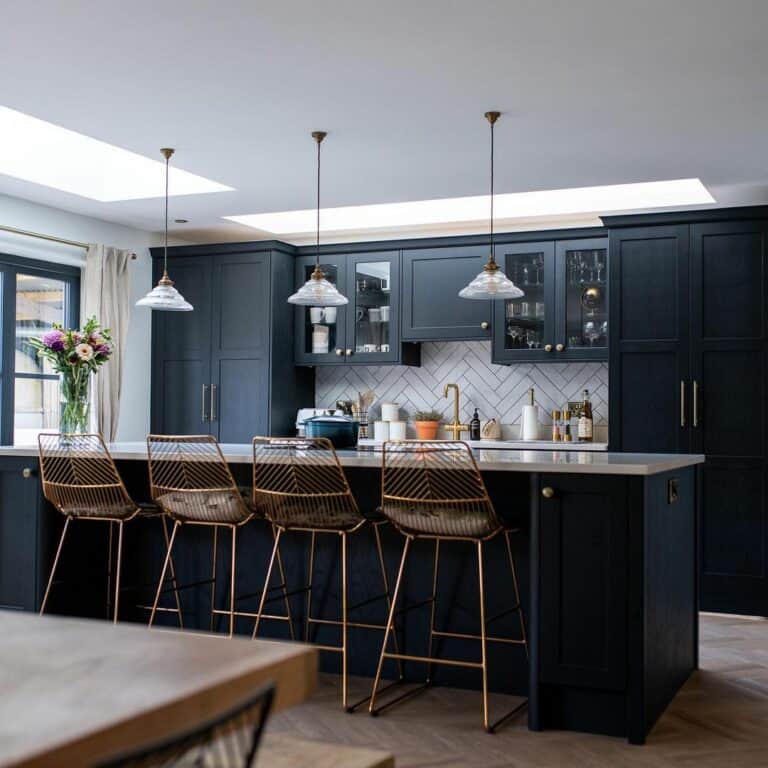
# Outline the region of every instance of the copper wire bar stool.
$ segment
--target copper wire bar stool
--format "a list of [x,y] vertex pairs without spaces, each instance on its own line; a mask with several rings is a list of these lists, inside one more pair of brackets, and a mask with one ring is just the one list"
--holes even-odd
[[[282,536],[288,531],[309,533],[311,537],[307,586],[302,591],[306,591],[305,641],[310,641],[310,625],[331,625],[341,627],[341,646],[316,644],[319,649],[340,653],[342,661],[342,708],[350,712],[368,701],[370,696],[350,705],[348,701],[348,628],[357,628],[384,631],[385,624],[349,621],[349,612],[380,599],[386,600],[387,610],[391,604],[379,528],[388,521],[384,518],[370,521],[376,545],[384,592],[353,606],[348,606],[348,536],[370,522],[361,513],[331,442],[324,438],[280,438],[254,437],[253,442],[253,504],[275,526],[276,536],[252,637],[257,636],[266,593]],[[323,534],[333,534],[341,539],[341,619],[316,618],[311,615],[316,537]],[[398,661],[398,683],[402,678],[402,669]]]
[[[214,629],[214,616],[225,615],[229,617],[229,637],[233,636],[236,616],[252,617],[257,614],[235,610],[236,596],[237,529],[257,517],[253,509],[243,497],[215,438],[209,435],[191,436],[149,435],[147,439],[151,493],[154,501],[174,522],[160,579],[149,619],[149,627],[153,624],[177,534],[182,525],[201,525],[213,528],[212,579],[190,585],[177,585],[177,589],[211,583],[211,617],[210,630]],[[218,528],[229,528],[231,532],[231,555],[229,581],[229,609],[216,609],[215,602]],[[293,626],[281,562],[279,562],[282,583],[279,587],[285,610],[285,615],[270,615],[266,618],[287,622],[293,639]]]
[[[433,663],[479,669],[482,675],[483,726],[489,733],[527,706],[527,699],[493,723],[489,720],[487,642],[496,642],[522,646],[527,656],[527,639],[510,537],[517,530],[506,527],[495,511],[469,446],[461,441],[422,441],[410,440],[384,443],[382,465],[382,512],[405,537],[401,560],[368,711],[374,715],[395,703],[423,690],[431,684]],[[431,610],[428,656],[416,656],[386,650],[402,585],[405,566],[412,542],[417,538],[435,540],[432,589]],[[480,634],[441,631],[434,627],[441,541],[464,541],[476,546],[479,589]],[[483,544],[500,534],[504,536],[512,580],[514,606],[494,616],[486,618]],[[383,663],[386,658],[425,662],[429,666],[425,684],[386,703],[377,709],[376,704]],[[434,637],[450,637],[480,641],[481,659],[476,662],[433,656]],[[490,636],[487,630],[489,623],[515,612],[520,624],[520,638]]]
[[[113,622],[118,621],[123,534],[123,524],[137,516],[156,516],[161,522],[166,542],[169,538],[165,516],[157,514],[157,508],[151,505],[137,504],[129,495],[102,437],[98,434],[75,434],[43,433],[38,436],[39,455],[43,494],[48,501],[66,517],[40,609],[40,615],[45,611],[70,523],[76,520],[109,522],[107,586],[107,618],[111,610]],[[113,566],[113,528],[117,526],[117,564]],[[177,614],[181,627],[182,616],[177,595],[176,607],[163,609]],[[171,562],[171,581],[175,584],[175,573]],[[113,593],[112,586],[113,574],[115,582]]]

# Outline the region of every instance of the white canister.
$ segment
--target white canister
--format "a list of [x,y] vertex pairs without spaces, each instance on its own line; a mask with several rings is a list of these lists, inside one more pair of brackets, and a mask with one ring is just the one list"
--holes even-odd
[[323,315],[325,323],[330,324],[336,323],[337,315],[337,307],[325,307],[323,310]]
[[383,421],[374,421],[374,440],[382,442],[389,440],[390,435],[389,422]]
[[312,350],[314,354],[323,354],[329,352],[329,330],[326,326],[318,325],[313,326],[312,339]]
[[406,440],[406,421],[395,420],[389,422],[389,440]]
[[310,307],[309,311],[310,315],[310,322],[313,324],[318,324],[323,322],[323,315],[324,311],[322,307]]
[[390,422],[394,422],[399,420],[399,404],[395,403],[382,403],[381,408],[381,417],[383,421]]

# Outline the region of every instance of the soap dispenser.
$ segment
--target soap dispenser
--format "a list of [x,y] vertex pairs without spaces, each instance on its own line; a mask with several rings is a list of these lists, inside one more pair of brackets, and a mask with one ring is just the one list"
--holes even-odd
[[477,408],[475,408],[474,413],[469,425],[470,440],[475,441],[479,441],[481,438],[481,425],[479,416]]
[[539,436],[538,408],[535,403],[535,396],[534,387],[529,388],[529,403],[523,406],[521,417],[521,439],[525,441],[529,441],[537,440]]

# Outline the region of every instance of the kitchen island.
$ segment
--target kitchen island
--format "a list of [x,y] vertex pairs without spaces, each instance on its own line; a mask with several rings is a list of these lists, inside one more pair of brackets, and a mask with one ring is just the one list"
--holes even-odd
[[[639,744],[698,663],[697,510],[700,498],[697,467],[704,459],[698,455],[479,450],[474,454],[499,514],[520,530],[515,547],[529,628],[530,664],[518,647],[496,647],[490,656],[493,690],[529,696],[529,727],[571,729],[616,735]],[[35,448],[1,448],[0,453],[0,604],[34,610],[39,604],[60,519],[41,499]],[[62,567],[63,579],[85,581],[85,588],[58,590],[53,608],[64,613],[103,616],[106,526],[82,526]],[[477,631],[476,579],[470,549],[458,542],[446,547],[440,570],[445,573],[438,597],[438,619],[445,628],[457,633]],[[134,585],[135,599],[124,599],[126,619],[146,620],[145,604],[162,561],[163,543],[156,522],[138,521],[126,529],[124,584]],[[211,555],[210,536],[192,526],[182,535],[176,559],[180,582],[204,582],[182,593],[185,626],[209,627]],[[255,523],[238,538],[242,574],[238,572],[239,610],[251,610],[263,575],[270,541],[265,525]],[[370,451],[338,452],[362,511],[372,512],[378,503],[381,455]],[[353,604],[379,592],[374,548],[363,530],[352,543]],[[129,490],[138,501],[148,499],[147,454],[143,442],[111,446]],[[317,554],[315,583],[325,581],[323,615],[338,616],[338,543],[329,541]],[[420,603],[431,588],[432,544],[422,541],[406,575],[405,604]],[[510,589],[501,545],[496,558],[490,549],[486,580],[491,612],[507,607]],[[351,637],[354,673],[371,676],[382,640],[378,631],[362,630]],[[296,591],[306,584],[307,537],[297,533],[286,537],[287,582]],[[251,445],[222,445],[239,484],[250,484]],[[441,668],[435,682],[476,688],[480,684],[472,670]],[[422,610],[403,615],[402,640],[424,637]],[[385,558],[392,572],[402,544],[400,534],[388,527],[384,540]],[[479,650],[470,641],[447,639],[444,652],[476,658]],[[362,607],[361,621],[383,623],[381,604]],[[265,636],[287,637],[285,623],[264,623]],[[303,613],[305,596],[298,592],[292,605],[298,628]],[[406,664],[406,679],[423,680],[423,665]],[[217,586],[220,602],[226,591],[225,566],[221,567]],[[253,622],[241,616],[237,630],[250,632]],[[334,628],[328,627],[318,642],[333,642]],[[333,670],[338,660],[330,654],[323,667]],[[498,633],[512,630],[499,620]]]

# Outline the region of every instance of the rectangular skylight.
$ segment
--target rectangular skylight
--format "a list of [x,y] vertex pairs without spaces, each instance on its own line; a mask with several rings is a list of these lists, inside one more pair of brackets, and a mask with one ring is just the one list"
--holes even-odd
[[[710,204],[716,201],[698,178],[515,193],[497,194],[494,200],[495,219],[525,219],[544,216],[563,216],[588,213],[601,214],[623,211]],[[489,215],[489,196],[477,196],[343,207],[321,209],[321,231],[334,232],[477,222],[487,219]],[[311,209],[270,213],[227,216],[226,219],[276,235],[309,233],[315,229],[316,210]]]
[[[0,174],[2,174],[103,202],[160,197],[164,195],[164,165],[158,149],[158,160],[152,159],[0,105]],[[174,196],[229,191],[233,188],[177,168],[172,163],[169,176],[170,195]]]

